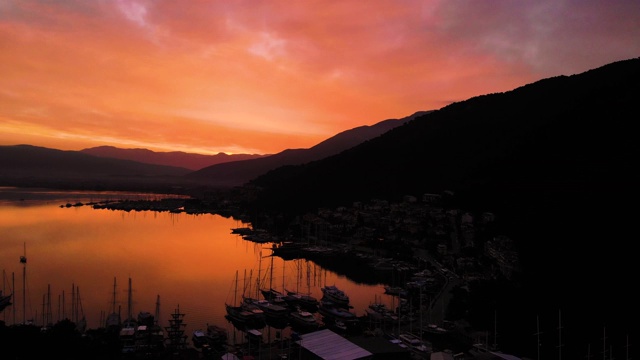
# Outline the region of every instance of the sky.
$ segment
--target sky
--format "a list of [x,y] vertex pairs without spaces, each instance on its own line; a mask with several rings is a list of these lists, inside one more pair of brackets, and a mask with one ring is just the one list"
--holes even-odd
[[475,96],[506,91],[548,77],[577,74],[616,61],[640,57],[640,0],[549,0],[527,1],[499,0],[484,1],[440,0],[299,0],[187,0],[0,0],[0,145],[28,144],[63,150],[78,150],[102,145],[207,154],[273,154],[288,149],[309,148],[337,134],[356,127],[406,117],[418,111],[434,110]]

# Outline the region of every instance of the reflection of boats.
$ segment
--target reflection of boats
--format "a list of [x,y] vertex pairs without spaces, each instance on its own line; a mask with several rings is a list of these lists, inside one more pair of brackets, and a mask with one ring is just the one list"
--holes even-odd
[[350,301],[348,295],[334,285],[328,285],[321,288],[322,293],[326,299],[338,305],[348,305]]

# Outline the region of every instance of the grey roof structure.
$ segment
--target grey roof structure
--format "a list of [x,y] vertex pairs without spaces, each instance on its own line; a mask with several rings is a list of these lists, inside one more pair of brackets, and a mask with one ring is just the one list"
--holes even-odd
[[301,340],[297,341],[300,346],[316,355],[319,358],[327,360],[344,360],[369,359],[373,357],[372,353],[358,346],[336,333],[328,329],[322,330],[301,335]]

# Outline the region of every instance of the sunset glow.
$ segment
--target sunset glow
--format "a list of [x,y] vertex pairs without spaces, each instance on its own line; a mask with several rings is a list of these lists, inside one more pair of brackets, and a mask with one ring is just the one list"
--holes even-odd
[[100,145],[213,154],[220,152],[272,154],[286,149],[309,148],[342,131],[388,119],[405,117],[421,110],[431,110],[478,95],[505,91],[548,77],[573,74],[640,55],[640,1],[546,1],[526,2],[500,1],[485,2],[425,0],[391,1],[272,1],[61,0],[57,1],[5,0],[0,3],[0,145],[28,144],[66,150],[79,150]]

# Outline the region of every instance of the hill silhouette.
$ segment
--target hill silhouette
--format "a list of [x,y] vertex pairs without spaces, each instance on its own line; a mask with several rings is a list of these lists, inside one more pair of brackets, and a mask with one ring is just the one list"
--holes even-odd
[[134,161],[99,157],[76,151],[65,151],[29,145],[16,145],[14,146],[0,146],[0,184],[7,186],[67,188],[74,189],[145,190],[163,192],[185,186],[184,175],[191,171],[185,168],[142,163]]
[[[541,313],[556,317],[559,309],[573,309],[564,325],[587,323],[601,332],[603,324],[619,324],[618,330],[637,335],[638,296],[632,286],[637,256],[630,250],[636,229],[639,174],[636,170],[639,148],[635,128],[640,115],[640,57],[616,62],[579,74],[544,79],[503,93],[489,94],[458,102],[419,117],[378,137],[334,156],[302,165],[279,168],[251,181],[246,189],[256,196],[248,206],[283,217],[339,206],[350,206],[355,202],[377,198],[398,201],[402,196],[449,191],[455,193],[456,207],[473,211],[495,212],[502,233],[513,239],[521,255],[524,288],[501,308],[501,317],[512,321],[502,326],[523,341],[528,341],[533,332],[531,324],[513,323],[523,318],[534,319]],[[574,328],[574,337],[582,331]]]
[[174,151],[172,152],[157,152],[146,149],[137,148],[135,149],[126,149],[109,146],[100,146],[96,147],[88,148],[79,151],[87,154],[102,157],[136,161],[143,163],[170,166],[187,168],[193,171],[218,164],[227,162],[254,159],[263,157],[269,155],[253,154],[233,154],[219,153],[215,155],[208,155]]
[[390,199],[409,194],[454,190],[497,206],[510,198],[501,196],[511,191],[534,190],[563,192],[568,189],[591,189],[596,192],[630,187],[637,178],[634,163],[638,148],[633,133],[637,108],[639,58],[615,63],[577,75],[549,78],[503,93],[484,95],[450,105],[415,119],[376,138],[336,155],[304,165],[283,167],[256,179],[250,183],[263,189],[261,199],[263,203],[283,211],[292,208],[296,211],[348,204],[353,201],[378,197]]
[[428,112],[420,111],[407,117],[399,119],[388,119],[369,126],[360,126],[340,133],[308,149],[288,149],[276,154],[256,159],[228,162],[207,167],[189,174],[185,177],[197,181],[213,186],[231,187],[240,186],[257,177],[282,166],[305,164],[309,162],[322,159],[339,153],[378,136],[392,129],[402,125],[414,118]]

